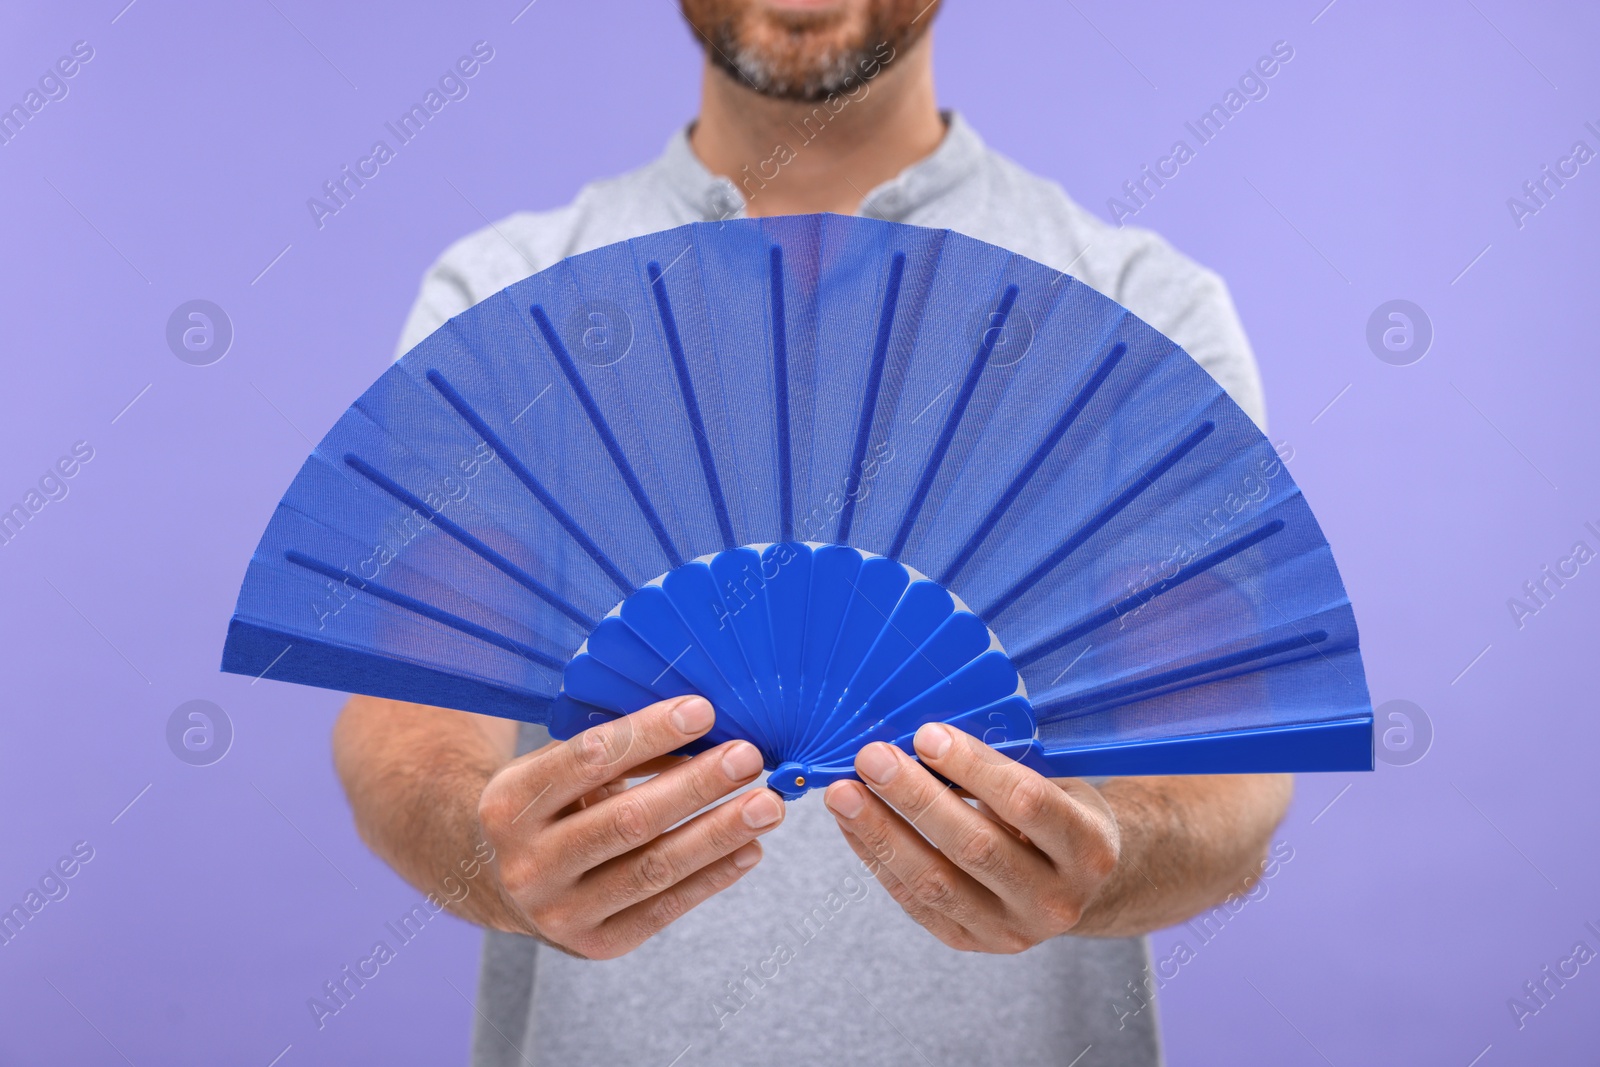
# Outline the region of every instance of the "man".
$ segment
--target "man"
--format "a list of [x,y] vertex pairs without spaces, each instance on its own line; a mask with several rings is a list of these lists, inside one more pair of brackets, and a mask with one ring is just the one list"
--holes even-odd
[[[1287,775],[1048,781],[958,731],[930,725],[916,736],[920,763],[883,744],[866,747],[855,762],[862,777],[786,806],[759,783],[760,755],[736,741],[682,762],[660,758],[710,729],[714,711],[701,699],[665,702],[557,745],[539,729],[453,711],[356,696],[335,728],[335,756],[364,839],[415,886],[434,891],[449,874],[473,873],[456,913],[489,927],[474,1041],[475,1064],[1054,1063],[1133,1064],[1160,1062],[1154,1009],[1147,1006],[1144,933],[1189,917],[1250,886],[1291,793]],[[566,209],[513,216],[452,246],[428,275],[401,342],[402,352],[468,306],[568,255],[695,220],[833,210],[954,229],[1073,273],[1182,343],[1259,423],[1263,407],[1253,358],[1222,283],[1144,231],[1112,228],[1083,212],[1058,189],[988,150],[960,117],[936,109],[927,0],[683,0],[684,14],[706,50],[700,117],[650,166],[585,188]],[[926,764],[979,800],[971,806],[924,769]]]

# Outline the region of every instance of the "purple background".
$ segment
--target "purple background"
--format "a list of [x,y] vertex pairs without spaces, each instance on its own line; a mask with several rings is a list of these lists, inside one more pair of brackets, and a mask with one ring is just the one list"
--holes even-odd
[[[9,507],[78,439],[93,445],[94,458],[0,555],[6,712],[0,728],[0,905],[14,903],[77,840],[96,855],[0,955],[0,1062],[100,1064],[459,1062],[465,1057],[479,936],[455,919],[437,919],[319,1033],[305,1002],[418,899],[357,840],[327,754],[337,694],[218,674],[219,646],[245,564],[272,507],[314,440],[386,365],[422,271],[450,240],[516,209],[557,207],[587,181],[644,162],[695,109],[699,53],[670,4],[556,0],[488,2],[326,6],[301,0],[95,2],[8,4],[0,15],[0,102],[9,105],[79,39],[96,55],[0,155],[1,506]],[[1192,5],[964,1],[942,14],[937,65],[943,103],[961,109],[989,141],[1096,211],[1280,38],[1295,58],[1136,218],[1227,278],[1261,360],[1273,427],[1335,547],[1359,617],[1374,700],[1415,700],[1437,730],[1425,760],[1367,775],[1304,776],[1281,836],[1295,857],[1166,988],[1161,1011],[1172,1064],[1572,1063],[1591,1059],[1600,1030],[1600,966],[1586,966],[1519,1032],[1506,1001],[1600,922],[1594,665],[1600,566],[1588,565],[1519,631],[1506,601],[1600,522],[1595,409],[1600,162],[1590,164],[1519,230],[1505,201],[1600,122],[1593,5],[1479,0]],[[434,122],[319,232],[304,203],[479,38],[496,56]],[[199,296],[224,306],[238,333],[228,356],[209,368],[180,363],[163,338],[172,309]],[[1391,297],[1421,304],[1437,331],[1430,353],[1412,367],[1380,363],[1364,341],[1368,314]],[[223,705],[237,733],[226,759],[199,769],[175,759],[164,737],[169,714],[196,697]]]

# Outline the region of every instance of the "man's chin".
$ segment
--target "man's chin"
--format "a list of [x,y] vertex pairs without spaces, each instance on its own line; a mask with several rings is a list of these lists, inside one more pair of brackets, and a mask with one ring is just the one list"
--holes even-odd
[[[890,55],[913,42],[933,19],[918,24],[912,0],[862,5],[838,0],[684,0],[684,14],[706,44],[711,61],[741,84],[775,99],[815,103],[860,81],[864,70],[876,71],[885,46]],[[922,3],[924,13],[938,5]]]
[[740,25],[712,59],[764,96],[811,103],[848,88],[861,77],[855,70],[858,59],[870,53],[878,42],[866,42],[862,33],[843,19],[774,20],[757,25]]

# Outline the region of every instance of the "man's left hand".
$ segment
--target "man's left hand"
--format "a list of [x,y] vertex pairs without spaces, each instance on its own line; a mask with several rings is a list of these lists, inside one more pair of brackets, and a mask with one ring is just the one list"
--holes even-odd
[[[1115,814],[1097,789],[1079,779],[1049,779],[1023,766],[970,735],[941,723],[920,728],[914,742],[921,764],[890,744],[878,742],[861,749],[854,764],[865,785],[845,780],[829,786],[824,798],[850,845],[907,913],[947,945],[963,950],[1014,954],[1074,928],[1117,868],[1122,844]],[[927,768],[968,791],[980,804],[971,806]]]

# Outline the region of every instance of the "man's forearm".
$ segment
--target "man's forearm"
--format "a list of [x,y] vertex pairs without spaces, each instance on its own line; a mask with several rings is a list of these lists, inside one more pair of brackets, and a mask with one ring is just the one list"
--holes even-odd
[[1233,775],[1220,776],[1117,778],[1105,784],[1101,791],[1116,815],[1121,835],[1121,854],[1116,868],[1072,932],[1079,935],[1109,937],[1138,935],[1180,922],[1236,893],[1245,892],[1258,876],[1273,832],[1287,808],[1292,792],[1291,775]]
[[333,745],[335,763],[351,805],[359,834],[369,847],[416,888],[432,895],[456,915],[479,924],[502,929],[519,928],[503,898],[478,821],[477,804],[486,783],[512,754],[509,745],[499,745],[469,716],[456,711],[360,696],[350,699],[334,728]]

